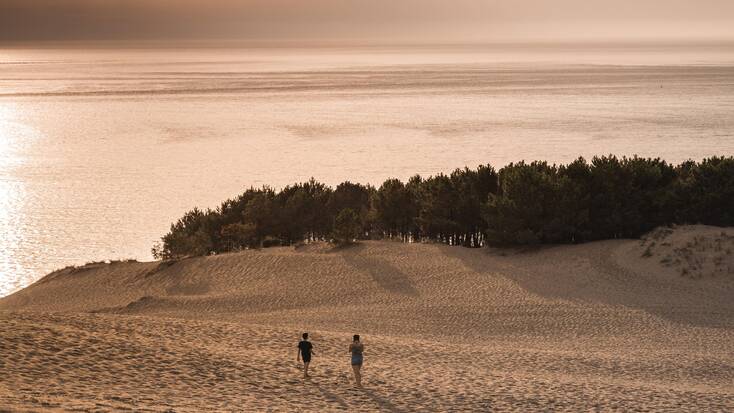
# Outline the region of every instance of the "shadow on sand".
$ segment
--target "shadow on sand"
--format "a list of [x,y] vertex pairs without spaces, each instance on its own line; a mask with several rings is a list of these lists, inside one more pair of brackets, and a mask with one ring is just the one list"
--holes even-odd
[[[488,249],[468,249],[449,247],[441,249],[447,257],[461,261],[463,265],[477,273],[503,277],[512,281],[528,292],[546,299],[624,307],[644,311],[676,323],[699,327],[734,328],[734,299],[726,303],[730,289],[720,289],[694,280],[657,278],[631,271],[617,264],[612,254],[634,240],[610,240],[578,245],[552,246],[523,251]],[[729,314],[720,314],[723,307],[727,308]]]
[[328,401],[334,402],[339,405],[340,409],[347,410],[349,409],[349,406],[344,399],[330,391],[320,384],[316,384],[317,388],[324,397]]
[[340,249],[340,253],[348,265],[363,273],[367,273],[381,288],[390,293],[416,297],[420,294],[411,279],[401,270],[385,260],[375,256],[364,254],[365,247],[358,245],[354,245],[348,248],[344,248]]
[[401,409],[400,409],[387,399],[383,397],[374,390],[366,388],[361,388],[362,392],[371,399],[372,399],[377,406],[379,406],[380,411],[394,412],[398,413],[406,411]]

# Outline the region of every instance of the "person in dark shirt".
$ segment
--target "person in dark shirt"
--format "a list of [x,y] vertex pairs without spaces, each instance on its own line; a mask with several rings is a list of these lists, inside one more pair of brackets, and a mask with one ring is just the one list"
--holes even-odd
[[298,344],[298,350],[297,361],[300,362],[303,358],[304,368],[303,367],[304,374],[304,378],[309,378],[308,372],[309,364],[311,360],[311,356],[315,354],[313,351],[313,347],[312,343],[308,341],[308,333],[302,333],[302,340]]

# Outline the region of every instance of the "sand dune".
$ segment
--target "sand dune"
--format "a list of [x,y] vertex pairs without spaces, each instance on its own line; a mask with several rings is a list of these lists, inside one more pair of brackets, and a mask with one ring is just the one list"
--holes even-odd
[[[319,244],[187,259],[169,264],[122,262],[61,270],[0,301],[0,409],[187,411],[289,411],[360,410],[409,411],[531,411],[546,410],[734,411],[734,276],[727,248],[734,230],[696,226],[652,233],[644,240],[619,240],[525,251],[474,250],[437,245],[366,242],[342,250]],[[352,333],[361,333],[366,341],[364,390],[352,388],[346,348]],[[301,331],[310,331],[315,345],[312,380],[302,381],[295,359],[295,345]]]

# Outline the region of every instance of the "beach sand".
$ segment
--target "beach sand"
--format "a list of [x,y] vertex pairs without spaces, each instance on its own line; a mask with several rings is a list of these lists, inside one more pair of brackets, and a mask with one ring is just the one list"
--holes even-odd
[[[734,229],[690,226],[652,232],[644,240],[618,240],[524,250],[468,249],[440,245],[369,241],[341,249],[321,243],[186,259],[171,264],[126,262],[102,263],[61,270],[0,301],[0,410],[271,411],[582,411],[734,411],[734,256]],[[353,387],[347,350],[352,334],[362,334],[366,348],[362,390]],[[311,365],[311,379],[303,380],[296,359],[296,344],[303,331],[309,331],[316,352]]]

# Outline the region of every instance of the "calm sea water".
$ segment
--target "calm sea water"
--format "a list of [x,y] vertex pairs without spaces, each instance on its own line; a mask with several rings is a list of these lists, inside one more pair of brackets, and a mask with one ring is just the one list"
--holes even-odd
[[212,207],[252,185],[269,184],[278,187],[313,177],[332,185],[344,180],[376,184],[389,177],[406,178],[415,173],[427,175],[490,162],[497,166],[521,159],[559,162],[600,154],[658,156],[673,162],[734,153],[734,50],[727,46],[613,48],[466,47],[195,50],[56,50],[0,49],[0,296],[22,288],[53,269],[94,260],[125,258],[150,259],[150,247],[182,213],[195,206]]

